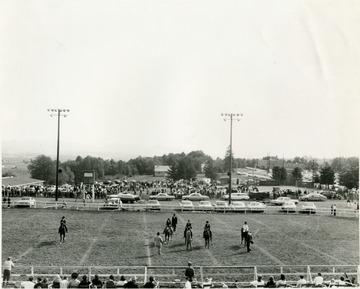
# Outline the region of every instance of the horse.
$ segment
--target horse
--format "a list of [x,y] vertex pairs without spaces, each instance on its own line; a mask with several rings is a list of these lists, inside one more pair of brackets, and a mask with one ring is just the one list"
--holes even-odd
[[208,228],[206,228],[205,230],[204,228],[203,237],[205,240],[205,248],[210,248],[210,240],[212,243],[212,233],[210,229]]
[[243,228],[241,228],[241,245],[244,241],[244,246],[246,246],[246,242],[247,240],[246,239],[247,235],[243,230]]
[[166,226],[163,233],[165,234],[165,242],[169,242],[172,239],[173,231],[171,227],[172,226]]
[[63,223],[61,223],[60,228],[59,226],[58,232],[60,235],[60,244],[65,242],[65,235],[68,230],[67,229],[66,225]]

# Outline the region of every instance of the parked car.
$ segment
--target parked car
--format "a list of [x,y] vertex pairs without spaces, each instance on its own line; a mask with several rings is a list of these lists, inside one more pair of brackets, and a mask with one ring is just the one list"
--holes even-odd
[[191,201],[187,200],[182,200],[180,204],[179,202],[179,204],[182,210],[193,210],[194,208],[193,203]]
[[295,212],[296,210],[296,203],[293,201],[285,201],[283,205],[281,207],[281,211],[286,212]]
[[161,206],[158,200],[149,200],[147,203],[147,210],[160,210],[161,208]]
[[201,194],[199,193],[190,193],[192,194],[182,196],[182,200],[198,201],[209,200],[209,197]]
[[301,208],[300,212],[304,213],[308,213],[313,214],[311,213],[316,213],[316,207],[314,203],[312,202],[306,202],[301,204]]
[[302,201],[324,201],[328,199],[323,195],[319,193],[309,193],[309,194],[301,196],[300,199]]
[[120,198],[110,198],[106,200],[104,204],[100,209],[105,210],[110,210],[121,209],[122,207],[122,202]]
[[[236,193],[232,193],[231,196],[231,200],[237,201],[242,200],[249,200],[250,198],[247,194],[243,193],[238,193],[238,192]],[[222,197],[225,200],[229,200],[229,195],[227,194]]]
[[200,201],[199,204],[199,209],[203,211],[208,211],[213,210],[213,207],[210,201]]
[[123,203],[134,203],[139,200],[140,200],[140,197],[136,195],[125,192],[123,192],[118,194],[112,195],[108,195],[108,198],[120,198]]
[[250,202],[248,206],[248,209],[252,212],[257,212],[261,213],[265,211],[266,209],[266,205],[264,203],[258,202]]
[[22,197],[21,199],[16,202],[16,206],[19,207],[35,207],[36,203],[35,199],[32,197]]
[[231,202],[231,203],[229,207],[232,211],[238,211],[245,212],[247,208],[244,202],[238,201],[235,201]]
[[159,201],[167,201],[174,200],[175,198],[175,196],[171,195],[166,194],[168,193],[159,193],[156,195],[152,195],[148,198],[151,199],[155,199]]
[[229,208],[228,202],[224,201],[215,201],[217,202],[213,205],[215,208],[215,210],[224,211],[224,210],[228,210]]
[[298,204],[298,200],[292,199],[289,197],[280,197],[274,200],[271,200],[270,203],[274,205],[280,205],[280,206],[284,204],[287,201],[292,201],[296,204]]

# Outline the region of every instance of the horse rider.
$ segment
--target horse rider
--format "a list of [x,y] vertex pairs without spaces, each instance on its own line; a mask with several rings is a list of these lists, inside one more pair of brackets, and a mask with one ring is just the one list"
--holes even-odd
[[246,236],[245,242],[247,246],[247,252],[250,252],[251,251],[250,244],[251,244],[255,243],[253,241],[252,235],[250,231],[249,230]]
[[[191,239],[192,237],[192,223],[191,225],[190,221],[189,219],[185,226],[184,235],[185,240],[186,238],[186,233],[188,229],[190,230],[191,234]],[[185,242],[186,244],[186,239]]]
[[204,228],[204,230],[209,229],[210,231],[210,225],[209,221],[206,221]]
[[170,218],[168,218],[166,222],[166,227],[173,225],[172,224]]

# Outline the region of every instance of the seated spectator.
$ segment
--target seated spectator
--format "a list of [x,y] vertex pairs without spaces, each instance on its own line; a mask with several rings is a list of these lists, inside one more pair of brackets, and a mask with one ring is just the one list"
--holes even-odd
[[145,283],[144,288],[155,288],[157,285],[158,284],[153,277],[154,276],[150,276],[149,279],[149,281]]
[[212,285],[212,278],[206,278],[202,285],[202,288],[206,289],[210,289]]
[[105,282],[105,287],[108,288],[115,288],[114,276],[112,275],[110,275],[109,278],[109,280]]
[[56,275],[52,283],[52,288],[60,288],[60,284],[61,280],[60,275]]
[[90,283],[87,278],[87,275],[83,275],[82,279],[83,280],[79,283],[78,288],[89,288]]
[[44,287],[41,287],[41,283],[42,279],[43,278],[39,277],[37,278],[37,282],[34,286],[34,288],[42,288]]
[[257,287],[263,287],[265,286],[265,282],[262,280],[262,276],[259,275],[257,278],[258,279],[251,282],[250,283],[252,286]]
[[124,286],[127,282],[127,281],[123,275],[119,278],[121,279],[116,283],[116,287],[124,287]]
[[71,278],[68,284],[68,288],[78,288],[78,286],[80,282],[77,278],[78,278],[78,274],[77,272],[73,272],[71,275]]
[[323,287],[323,278],[320,272],[319,274],[318,272],[318,276],[315,277],[313,283],[314,281],[314,286],[317,287]]
[[344,279],[346,278],[343,275],[342,277],[341,275],[340,280],[335,280],[335,284],[339,286],[351,286],[354,285],[350,282]]
[[64,289],[67,288],[68,288],[68,283],[69,283],[66,276],[63,276],[60,282],[60,288]]
[[286,279],[284,274],[281,274],[280,276],[280,280],[276,282],[276,286],[277,288],[280,287],[286,287]]
[[269,280],[265,285],[264,287],[271,288],[276,288],[276,284],[275,284],[273,276],[271,276],[270,275]]
[[103,284],[104,283],[100,280],[98,275],[95,275],[93,280],[92,281],[92,285],[97,287],[98,288],[102,288]]
[[135,276],[131,278],[129,282],[127,282],[124,286],[124,288],[139,288],[138,284],[136,283],[137,277]]
[[303,286],[304,286],[304,288],[307,283],[307,281],[305,280],[303,275],[300,275],[300,278],[297,282],[296,286],[297,288],[301,288]]
[[20,288],[27,289],[33,289],[35,284],[33,281],[33,277],[31,277],[33,276],[29,277],[28,281],[21,282],[20,287]]

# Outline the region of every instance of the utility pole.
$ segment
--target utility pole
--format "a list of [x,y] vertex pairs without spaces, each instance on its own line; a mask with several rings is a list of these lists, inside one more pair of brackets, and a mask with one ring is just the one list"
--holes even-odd
[[55,199],[56,203],[58,200],[58,187],[59,179],[58,181],[59,167],[59,153],[60,135],[60,116],[66,117],[68,115],[64,113],[67,113],[71,111],[67,109],[49,109],[46,111],[50,112],[50,116],[53,117],[53,116],[57,116],[58,120],[58,124],[57,141],[57,152],[56,171],[56,182]]
[[243,114],[227,113],[223,113],[220,115],[224,117],[224,121],[230,120],[230,152],[229,171],[229,206],[231,203],[232,183],[232,127],[233,117],[234,119],[240,121]]

